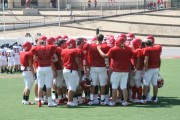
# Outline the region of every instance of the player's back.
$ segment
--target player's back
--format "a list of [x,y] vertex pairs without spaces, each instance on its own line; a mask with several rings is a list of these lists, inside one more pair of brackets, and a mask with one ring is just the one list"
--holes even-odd
[[78,68],[78,67],[75,61],[75,57],[78,57],[77,50],[75,49],[62,49],[61,56],[64,68],[73,70],[77,70]]
[[[106,67],[104,59],[100,54],[97,49],[97,46],[100,46],[96,44],[91,44],[89,45],[88,54],[88,61],[90,66],[93,67]],[[103,45],[99,45],[101,46],[101,50],[105,53],[107,53],[110,48],[109,46],[102,44]]]
[[20,47],[18,46],[13,46],[14,56],[14,58],[19,58],[20,56]]
[[149,57],[148,63],[148,67],[149,69],[154,68],[159,68],[160,66],[160,61],[161,49],[158,48],[160,47],[153,46],[151,47],[147,47],[145,50],[145,55]]
[[40,67],[50,66],[52,62],[52,58],[55,52],[56,52],[56,48],[53,46],[37,46],[35,47],[31,50],[32,54],[37,56],[38,58],[38,62]]

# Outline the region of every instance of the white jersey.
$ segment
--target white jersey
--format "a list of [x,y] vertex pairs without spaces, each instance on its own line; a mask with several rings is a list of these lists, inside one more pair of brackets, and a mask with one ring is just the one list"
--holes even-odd
[[20,59],[20,47],[18,46],[13,46],[14,55],[14,59]]
[[6,56],[8,60],[8,61],[14,58],[14,50],[9,49],[8,48],[6,52]]
[[0,49],[0,59],[3,60],[7,60],[6,56],[6,52],[7,48],[3,48],[5,49]]

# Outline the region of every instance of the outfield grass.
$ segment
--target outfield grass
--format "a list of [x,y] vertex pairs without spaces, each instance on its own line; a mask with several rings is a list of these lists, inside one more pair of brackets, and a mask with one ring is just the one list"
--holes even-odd
[[[24,83],[22,78],[16,76],[18,75],[0,75],[0,120],[59,120],[57,119],[66,120],[91,120],[118,120],[122,119],[127,120],[142,120],[140,119],[147,120],[180,120],[180,91],[179,87],[180,83],[180,71],[179,73],[180,65],[180,59],[163,59],[162,62],[161,73],[165,80],[165,84],[163,88],[159,89],[159,102],[160,103],[156,104],[136,105],[132,104],[126,107],[118,106],[114,107],[104,106],[80,106],[76,108],[68,108],[65,106],[59,106],[55,108],[48,108],[46,105],[38,109],[37,105],[27,106],[21,104],[22,96],[22,92],[24,87]],[[15,76],[12,78],[2,78],[6,76]],[[33,91],[29,100],[33,100]]]

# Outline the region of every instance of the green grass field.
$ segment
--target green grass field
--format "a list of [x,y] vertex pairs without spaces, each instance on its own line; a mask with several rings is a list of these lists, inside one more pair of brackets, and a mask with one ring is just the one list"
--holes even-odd
[[[68,108],[65,106],[59,106],[55,108],[49,108],[46,106],[39,108],[35,105],[30,106],[21,104],[22,96],[22,92],[24,87],[24,83],[22,78],[16,76],[21,76],[16,74],[12,75],[1,74],[0,77],[0,120],[59,120],[57,119],[64,120],[71,120],[69,119],[76,120],[122,120],[120,119],[127,120],[180,120],[180,91],[179,87],[180,83],[180,71],[179,73],[180,65],[180,59],[163,59],[162,62],[161,73],[165,80],[165,84],[163,88],[159,89],[159,103],[155,104],[136,105],[132,104],[126,107],[118,106],[113,107],[107,106],[80,106],[76,108]],[[34,96],[32,90],[30,100],[33,100]]]

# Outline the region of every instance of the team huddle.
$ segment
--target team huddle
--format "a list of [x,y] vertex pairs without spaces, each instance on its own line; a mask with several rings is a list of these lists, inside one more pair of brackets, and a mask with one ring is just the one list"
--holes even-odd
[[[162,87],[164,79],[160,78],[159,72],[161,63],[160,57],[162,49],[161,45],[154,44],[155,40],[153,36],[147,36],[143,42],[140,38],[136,38],[134,34],[130,33],[128,34],[119,34],[115,36],[99,34],[93,37],[91,41],[89,41],[85,38],[72,39],[65,35],[64,36],[50,37],[42,36],[36,39],[36,46],[27,41],[22,46],[23,49],[20,53],[20,62],[25,84],[25,88],[23,92],[23,97],[22,104],[28,105],[35,104],[29,101],[30,92],[35,80],[35,100],[40,108],[43,104],[47,104],[50,107],[54,107],[58,105],[66,104],[73,107],[83,104],[92,105],[105,105],[114,106],[119,103],[123,106],[127,106],[129,102],[140,104],[144,104],[150,101],[156,103],[158,102],[158,88]],[[153,98],[150,97],[150,83],[153,87]],[[0,54],[0,57],[2,61],[2,54]]]
[[12,74],[16,72],[21,72],[20,67],[20,51],[22,50],[22,46],[16,42],[15,43],[11,45],[7,43],[4,43],[4,44],[0,46],[0,73],[3,73]]

